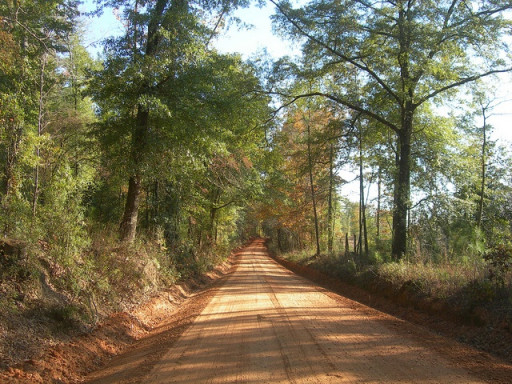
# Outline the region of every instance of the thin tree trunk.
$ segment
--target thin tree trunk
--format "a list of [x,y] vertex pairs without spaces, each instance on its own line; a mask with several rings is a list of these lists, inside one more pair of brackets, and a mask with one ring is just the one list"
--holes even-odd
[[[43,52],[41,59],[40,76],[40,80],[38,110],[38,138],[40,138],[42,134],[44,122],[44,80],[45,70],[47,58],[47,54]],[[40,153],[40,148],[39,143],[36,146],[36,163],[34,173],[34,188],[32,206],[32,212],[34,218],[37,212],[37,205],[39,194],[39,183],[40,171],[39,167]]]
[[[72,48],[72,43],[68,40],[67,40],[69,55],[69,59],[72,68],[70,76],[72,96],[73,98],[73,109],[76,115],[78,112],[78,101],[80,92],[80,88],[78,83],[77,74],[77,65],[75,60],[74,51]],[[73,169],[75,178],[78,178],[79,171],[78,152],[78,145],[75,145],[74,160],[74,164]]]
[[154,194],[153,209],[154,207],[153,214],[154,218],[156,219],[158,218],[159,210],[159,181],[157,180],[155,180],[154,185]]
[[[17,191],[18,185],[18,180],[16,180],[16,167],[18,159],[23,132],[23,125],[21,122],[19,117],[13,114],[6,122],[7,140],[8,138],[7,157],[5,167],[5,182],[4,186],[5,190],[5,196],[4,203],[2,208],[8,210],[9,208],[8,204],[9,196]],[[13,96],[18,100],[23,100],[23,88],[20,82],[16,82],[16,89]],[[26,53],[25,35],[25,31],[21,30],[21,42],[20,47],[21,51],[19,57],[25,57]],[[17,60],[13,63],[21,68],[20,75],[22,79],[26,77],[26,66]],[[18,2],[14,0],[14,9],[18,9]],[[9,231],[8,224],[7,221],[5,231]]]
[[146,227],[146,231],[149,231],[150,225],[150,191],[149,184],[145,191],[145,213]]
[[334,147],[332,143],[330,144],[329,161],[329,186],[327,223],[328,227],[328,253],[332,255],[333,249],[333,240],[334,236],[333,225],[333,204],[334,182],[334,169],[333,171],[334,165]]
[[18,158],[22,136],[22,127],[20,123],[15,122],[13,117],[12,125],[9,121],[8,125],[9,129],[8,139],[9,143],[7,151],[7,157],[5,167],[5,179],[4,192],[6,197],[15,191],[17,185],[16,178],[16,174],[15,170]]
[[214,245],[216,244],[217,234],[216,225],[218,206],[220,200],[221,192],[220,188],[216,188],[212,191],[213,195],[211,198],[210,217],[210,225],[209,242]]
[[358,243],[357,250],[358,251],[360,260],[362,260],[363,254],[363,249],[361,245],[362,236],[363,228],[363,219],[364,191],[362,173],[362,160],[360,155],[359,160],[359,169],[360,173],[359,178],[360,195],[359,208],[359,215],[358,219],[359,229],[358,227],[359,233],[359,239]]
[[377,206],[376,219],[377,235],[376,233],[377,239],[377,243],[380,239],[380,223],[381,203],[381,169],[379,165],[378,172],[378,179],[377,190],[378,194],[377,199]]
[[313,163],[311,149],[311,135],[309,121],[307,124],[307,135],[308,135],[307,139],[308,161],[308,168],[310,185],[312,202],[313,207],[314,221],[315,230],[316,250],[316,255],[320,255],[321,251],[320,250],[319,229],[317,212],[315,191],[313,177]]
[[478,206],[477,219],[477,227],[480,228],[482,227],[482,222],[484,199],[485,194],[486,174],[486,161],[487,139],[486,110],[484,106],[482,106],[483,124],[483,136],[481,158],[481,178],[480,197]]
[[336,192],[334,187],[334,198],[333,205],[332,224],[332,230],[331,228],[332,233],[333,251],[334,252],[335,239],[336,229],[336,220],[337,216],[336,214],[338,207],[338,202],[336,198]]
[[217,210],[216,208],[212,206],[210,210],[210,229],[208,237],[209,237],[208,242],[209,240],[210,245],[215,245],[216,235],[215,222],[216,224],[216,214]]
[[367,204],[363,203],[362,211],[363,215],[363,220],[362,218],[363,226],[364,246],[364,250],[365,258],[368,259],[369,255],[368,233],[367,230],[366,210],[366,205]]
[[218,220],[217,217],[214,223],[214,245],[216,245],[218,240]]
[[[362,132],[360,132],[359,143],[359,164],[360,196],[360,205],[359,226],[360,240],[359,249],[361,261],[363,258],[363,256],[368,257],[369,250],[368,249],[367,231],[366,218],[366,208],[364,194],[364,175],[363,171],[362,148]],[[364,255],[363,252],[363,243],[364,245]]]

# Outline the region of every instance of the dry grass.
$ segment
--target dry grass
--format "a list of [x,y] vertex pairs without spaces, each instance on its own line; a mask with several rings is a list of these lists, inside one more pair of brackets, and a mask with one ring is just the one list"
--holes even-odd
[[303,250],[281,256],[293,262],[309,266],[331,276],[373,292],[415,306],[421,301],[425,303],[445,303],[437,306],[443,310],[448,309],[463,321],[482,324],[487,323],[500,323],[512,329],[512,271],[507,271],[503,276],[503,281],[497,281],[490,272],[491,265],[482,258],[466,259],[458,263],[427,263],[403,261],[399,262],[383,262],[371,264],[357,264],[351,256],[340,255],[332,256],[324,255],[313,257],[313,250]]
[[395,263],[387,263],[378,265],[375,269],[379,277],[389,282],[394,286],[400,287],[407,282],[413,282],[417,286],[420,293],[429,297],[440,298],[444,299],[457,294],[462,289],[471,283],[477,281],[483,282],[487,280],[487,267],[485,262],[476,260],[471,263],[457,264],[452,263],[448,264],[427,264],[403,262]]

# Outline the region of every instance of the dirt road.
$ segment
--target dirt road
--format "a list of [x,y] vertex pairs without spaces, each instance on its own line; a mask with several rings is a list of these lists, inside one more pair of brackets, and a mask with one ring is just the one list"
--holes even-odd
[[151,354],[150,344],[112,362],[111,366],[90,376],[88,383],[196,383],[398,383],[475,383],[484,382],[472,376],[451,358],[442,355],[432,347],[432,342],[422,342],[421,331],[412,331],[397,319],[372,310],[364,310],[362,305],[331,293],[288,271],[267,256],[262,240],[252,243],[240,256],[238,267],[223,283],[214,289],[201,312],[182,334],[163,347],[162,341],[167,337],[163,331],[155,337],[154,343],[160,345],[161,352]]

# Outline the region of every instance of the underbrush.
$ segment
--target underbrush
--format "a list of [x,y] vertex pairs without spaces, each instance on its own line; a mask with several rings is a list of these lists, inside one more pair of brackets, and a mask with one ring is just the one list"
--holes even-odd
[[0,368],[4,368],[18,361],[33,358],[45,347],[67,339],[75,334],[91,330],[99,320],[115,312],[126,310],[148,299],[158,291],[180,281],[208,271],[229,255],[229,248],[210,247],[208,252],[199,252],[190,247],[181,246],[168,249],[159,233],[143,236],[132,245],[123,244],[118,241],[113,227],[94,231],[86,245],[78,252],[67,252],[60,244],[43,241],[25,242],[4,239],[0,244]]
[[396,262],[356,263],[356,255],[330,255],[311,256],[315,252],[309,249],[280,255],[287,260],[310,267],[330,276],[392,300],[401,305],[412,306],[427,312],[449,317],[465,323],[495,326],[512,332],[512,270],[502,267],[498,275],[496,271],[496,263],[482,258],[475,258],[458,263],[426,263],[402,261]]

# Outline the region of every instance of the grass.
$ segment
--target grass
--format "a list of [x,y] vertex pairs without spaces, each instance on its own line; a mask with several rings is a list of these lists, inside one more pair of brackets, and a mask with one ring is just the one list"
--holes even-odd
[[394,286],[401,286],[407,282],[413,282],[418,288],[420,293],[425,296],[434,298],[445,299],[455,295],[464,287],[475,281],[486,281],[486,275],[485,263],[482,261],[476,261],[471,264],[429,264],[402,262],[394,263],[387,263],[376,266],[376,270],[380,278],[391,283]]
[[512,330],[512,271],[508,270],[502,275],[500,281],[493,279],[492,265],[482,258],[467,258],[460,262],[444,263],[427,263],[406,261],[394,262],[373,261],[367,264],[356,263],[351,255],[327,255],[313,256],[315,251],[308,249],[280,255],[288,260],[300,264],[309,266],[326,274],[391,299],[409,303],[409,305],[417,306],[419,302],[430,303],[443,303],[435,307],[452,312],[462,320],[482,325],[487,322],[500,323],[502,327]]

